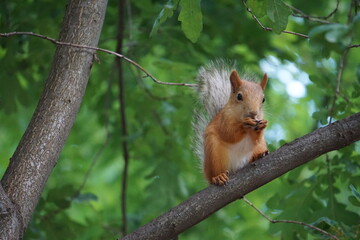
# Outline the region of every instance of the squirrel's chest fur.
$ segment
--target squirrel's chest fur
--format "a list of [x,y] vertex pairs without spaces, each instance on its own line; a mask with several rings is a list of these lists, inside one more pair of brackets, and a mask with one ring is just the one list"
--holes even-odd
[[227,149],[228,161],[229,166],[228,167],[229,171],[232,172],[236,171],[236,170],[241,168],[246,164],[249,162],[252,157],[253,153],[254,144],[250,135],[247,134],[242,140],[236,143],[230,144],[229,144]]

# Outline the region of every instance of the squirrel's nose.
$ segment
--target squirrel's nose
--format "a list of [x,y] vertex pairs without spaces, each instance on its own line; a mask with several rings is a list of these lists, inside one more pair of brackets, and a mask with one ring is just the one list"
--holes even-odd
[[257,117],[257,112],[255,111],[251,111],[250,113],[249,111],[248,117],[255,119],[256,115]]

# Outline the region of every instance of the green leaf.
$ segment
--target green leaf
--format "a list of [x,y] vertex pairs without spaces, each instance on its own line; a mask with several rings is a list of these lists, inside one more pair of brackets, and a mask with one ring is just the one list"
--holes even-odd
[[181,0],[180,4],[181,8],[181,11],[178,20],[181,21],[181,27],[186,37],[194,43],[196,42],[199,37],[202,30],[203,25],[202,20],[202,15],[201,11],[200,2],[202,0]]
[[98,199],[98,198],[95,194],[91,193],[82,193],[84,194],[79,194],[74,200],[78,201],[79,202],[84,202],[97,201]]
[[176,9],[178,5],[179,1],[180,0],[169,0],[161,11],[159,15],[156,19],[154,23],[151,31],[150,36],[153,36],[154,33],[158,33],[157,32],[161,24],[165,22],[167,19],[172,17],[173,15],[173,13]]
[[2,48],[0,45],[0,59],[1,59],[6,55],[7,51],[7,49],[6,48]]
[[357,14],[353,19],[352,23],[354,24],[360,22],[360,14]]
[[57,188],[51,189],[48,194],[47,199],[48,202],[52,202],[53,203],[61,209],[66,209],[70,207],[71,203],[71,195],[72,195],[74,191],[74,187],[71,185],[70,184]]
[[349,33],[350,29],[349,27],[343,24],[327,24],[325,25],[321,25],[313,28],[309,33],[310,41],[309,40],[310,45],[313,49],[317,51],[325,57],[329,57],[331,52],[334,51],[340,53],[351,43],[351,37]]
[[309,35],[310,39],[313,38],[317,37],[326,32],[332,29],[333,28],[333,24],[325,24],[327,25],[322,25],[315,27],[311,29],[308,35]]
[[312,118],[316,119],[316,120],[320,121],[320,123],[324,125],[327,124],[327,111],[324,109],[320,109],[322,110],[317,111],[312,114]]
[[265,0],[248,0],[247,3],[248,6],[258,19],[266,15],[266,4]]
[[[346,36],[346,33],[347,35],[349,29],[346,25],[342,24],[333,24],[331,29],[325,34],[325,38],[328,42],[333,43],[342,42]],[[348,43],[346,44],[350,44],[351,39],[348,39]]]
[[350,185],[350,187],[351,191],[355,198],[356,197],[360,202],[360,194],[357,190],[353,185]]
[[291,13],[290,9],[283,1],[279,0],[267,0],[267,15],[272,22],[272,27],[274,32],[280,35],[281,31],[285,30],[288,22],[288,18]]
[[[318,226],[328,224],[326,225],[333,226],[339,224],[334,220],[331,219],[327,217],[321,217],[315,221],[311,223],[311,225]],[[324,228],[323,226],[322,228]]]
[[360,202],[357,198],[353,196],[349,196],[348,199],[351,204],[355,206],[360,207]]

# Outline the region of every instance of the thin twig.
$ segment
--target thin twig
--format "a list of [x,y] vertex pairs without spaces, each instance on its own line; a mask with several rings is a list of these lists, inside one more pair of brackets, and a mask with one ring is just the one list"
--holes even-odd
[[106,139],[105,141],[97,152],[94,156],[86,173],[81,184],[75,192],[72,197],[72,199],[74,199],[79,196],[79,195],[85,186],[90,176],[90,174],[99,158],[101,154],[102,153],[109,142],[110,136],[108,129],[107,130],[106,129],[107,133]]
[[85,186],[89,178],[92,171],[100,156],[105,149],[109,142],[111,137],[111,134],[109,130],[109,124],[110,120],[109,117],[109,113],[111,97],[110,98],[111,94],[112,87],[111,89],[113,78],[109,76],[108,81],[108,86],[106,91],[104,105],[103,107],[105,116],[104,119],[104,126],[106,134],[106,138],[104,142],[97,152],[96,153],[92,160],[83,180],[83,181],[76,191],[72,198],[73,199],[79,195],[82,190]]
[[130,0],[126,0],[127,16],[128,30],[129,28],[128,35],[128,41],[130,41],[131,42],[133,38],[132,32],[133,28],[132,25],[133,27],[132,20],[132,11],[131,7]]
[[[122,151],[124,164],[121,185],[121,197],[120,195],[121,203],[122,220],[121,231],[123,236],[125,236],[127,232],[127,194],[128,176],[128,172],[130,157],[127,140],[125,139],[128,137],[127,124],[127,120],[125,108],[126,108],[125,93],[125,84],[124,79],[122,62],[120,58],[116,58],[115,61],[118,72],[119,99],[120,106],[119,113],[120,111],[121,127],[121,136],[123,139],[122,144]],[[123,47],[125,27],[125,18],[126,0],[118,0],[118,13],[119,17],[118,26],[117,44],[116,51],[119,52],[124,52]]]
[[172,131],[169,131],[167,127],[164,125],[162,117],[155,111],[152,112],[152,113],[154,117],[160,126],[160,127],[166,136],[169,136],[171,132]]
[[134,74],[135,79],[139,85],[144,91],[146,95],[150,97],[149,98],[159,101],[165,101],[169,99],[169,97],[164,97],[155,95],[152,93],[150,88],[145,84],[142,75],[141,77],[141,72],[137,69],[136,68],[133,74]]
[[334,192],[334,188],[332,182],[332,181],[331,162],[329,156],[328,152],[325,156],[326,156],[326,161],[327,175],[328,185],[327,189],[329,196],[329,201],[328,206],[330,210],[331,218],[333,218],[334,219],[336,214],[335,214],[334,210],[335,208],[334,197],[335,193]]
[[332,23],[328,21],[323,19],[320,17],[316,17],[308,15],[304,13],[300,10],[290,5],[285,3],[289,8],[293,11],[292,16],[297,17],[303,18],[308,20],[311,21],[318,22],[326,24]]
[[84,45],[65,42],[62,42],[52,38],[42,35],[31,32],[11,32],[7,33],[0,33],[0,38],[3,37],[10,37],[16,35],[26,35],[38,37],[49,41],[57,45],[68,46],[89,49],[98,51],[103,52],[114,55],[128,62],[136,67],[146,74],[147,77],[149,77],[156,83],[164,85],[182,86],[191,87],[195,87],[198,85],[196,84],[183,83],[163,82],[158,80],[152,75],[147,71],[139,64],[133,60],[121,54],[105,49]]
[[301,17],[307,19],[311,21],[315,21],[327,24],[327,23],[331,23],[330,22],[326,20],[328,19],[336,13],[339,7],[340,1],[341,0],[337,0],[337,4],[335,8],[331,13],[326,16],[314,16],[308,15],[304,13],[300,10],[290,5],[286,4],[289,7],[295,12],[296,12],[301,15],[292,14],[296,17]]
[[347,48],[355,48],[360,47],[360,44],[354,44],[356,45],[351,45]]
[[[81,192],[85,186],[92,170],[109,141],[110,137],[110,133],[106,129],[107,133],[106,140],[94,156],[86,173],[81,184],[80,185],[71,197],[70,200],[72,201],[79,196]],[[55,209],[51,211],[50,211],[45,215],[40,218],[45,221],[46,221],[65,210],[67,209],[59,207]]]
[[[333,119],[333,116],[337,98],[340,94],[340,88],[343,71],[345,67],[346,58],[349,51],[354,45],[351,46],[345,49],[340,58],[340,59],[337,76],[336,81],[336,85],[335,94],[333,98],[332,104],[330,110],[329,117],[330,117],[328,125],[329,124],[331,124]],[[349,9],[348,16],[348,24],[350,24],[351,23],[354,16],[353,17],[352,10],[352,5],[354,2],[352,1]],[[352,38],[351,41],[352,42],[353,37],[350,38]]]
[[328,16],[322,17],[317,17],[320,18],[327,19],[334,15],[337,11],[339,7],[340,1],[341,0],[337,0],[337,4],[335,8]]
[[[104,126],[106,134],[106,138],[104,142],[100,148],[98,150],[92,159],[89,167],[85,174],[85,175],[82,182],[75,192],[74,193],[71,198],[71,202],[72,201],[79,196],[81,192],[84,188],[97,161],[99,160],[102,153],[105,149],[109,142],[111,137],[111,134],[109,130],[109,113],[108,113],[110,106],[110,100],[109,96],[111,91],[111,84],[112,78],[109,78],[109,82],[107,92],[109,94],[105,94],[106,97],[104,106],[105,116]],[[40,217],[44,220],[46,220],[50,218],[64,210],[66,210],[62,208],[59,208],[52,211],[51,211],[43,217]]]
[[[243,0],[243,3],[247,11],[251,14],[253,18],[263,30],[268,31],[273,31],[273,29],[268,27],[265,27],[255,15],[247,5],[245,1],[246,0]],[[294,35],[299,36],[305,38],[309,38],[309,36],[307,35],[295,32],[283,30],[282,33],[285,33]]]
[[327,236],[328,236],[333,239],[338,240],[340,239],[337,237],[319,228],[309,224],[303,222],[291,220],[276,220],[272,219],[269,217],[259,209],[252,203],[244,197],[243,196],[243,200],[249,205],[253,208],[261,215],[265,218],[272,223],[290,223],[302,225],[310,228],[314,230],[318,231]]
[[345,51],[342,55],[340,60],[339,67],[337,75],[336,82],[335,94],[333,98],[332,104],[330,110],[329,117],[330,117],[328,125],[332,123],[333,117],[336,101],[340,93],[340,88],[342,75],[345,64],[345,61],[348,50],[345,50]]

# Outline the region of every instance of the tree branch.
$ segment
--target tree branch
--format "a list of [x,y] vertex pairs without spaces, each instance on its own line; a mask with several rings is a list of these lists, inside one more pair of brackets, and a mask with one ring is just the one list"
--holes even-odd
[[22,239],[23,237],[23,218],[20,213],[20,211],[16,205],[16,204],[12,203],[8,196],[5,192],[1,184],[0,185],[0,235],[2,239],[15,240]]
[[[128,173],[129,159],[130,159],[127,141],[126,139],[128,134],[127,131],[127,125],[126,114],[125,107],[126,109],[125,94],[125,86],[124,79],[122,62],[120,58],[116,58],[115,61],[118,73],[119,100],[120,110],[119,108],[121,123],[121,137],[123,138],[122,143],[122,152],[124,164],[121,185],[121,197],[120,195],[121,205],[122,218],[121,231],[124,236],[127,232],[127,203],[126,199],[127,193],[127,185]],[[123,46],[125,26],[125,16],[126,0],[118,0],[118,11],[119,15],[118,26],[117,44],[116,51],[123,53]]]
[[303,18],[308,20],[310,21],[319,22],[324,24],[328,24],[332,22],[330,22],[321,18],[322,17],[316,17],[307,15],[300,10],[290,5],[285,3],[293,12],[292,15],[295,17]]
[[114,55],[128,62],[136,67],[146,74],[146,77],[149,77],[156,83],[164,85],[182,86],[191,87],[197,87],[197,84],[182,83],[166,82],[159,81],[139,64],[133,60],[119,53],[114,52],[109,50],[91,46],[66,42],[60,41],[57,40],[46,36],[35,33],[29,32],[11,32],[7,33],[0,33],[0,38],[3,37],[10,37],[16,35],[27,35],[36,37],[44,39],[49,41],[57,45],[68,46],[79,48],[82,48],[94,50]]
[[[41,97],[30,122],[1,180],[1,184],[6,194],[20,214],[17,220],[22,222],[16,230],[22,234],[26,228],[48,178],[55,165],[74,122],[84,94],[89,77],[95,51],[63,46],[59,45],[56,50],[52,66]],[[60,42],[68,42],[68,46],[84,44],[90,46],[96,46],[99,39],[107,5],[107,0],[70,0],[67,5],[60,35]],[[4,219],[0,218],[0,233],[9,232],[8,226],[2,224]],[[13,239],[11,235],[2,235],[2,239]]]
[[339,7],[340,1],[341,0],[337,0],[337,3],[335,9],[326,16],[314,16],[308,15],[304,13],[300,10],[290,5],[286,4],[289,7],[295,12],[296,12],[300,15],[297,15],[293,13],[293,16],[297,17],[301,17],[307,19],[311,21],[315,21],[327,24],[330,23],[327,19],[334,15],[337,11]]
[[123,238],[124,240],[133,239],[170,239],[206,218],[221,208],[234,201],[239,199],[250,192],[293,169],[323,154],[349,145],[356,141],[360,140],[360,112],[345,119],[333,123],[325,127],[316,130],[283,146],[276,151],[261,159],[255,162],[255,165],[249,165],[238,171],[235,176],[231,176],[228,184],[224,187],[220,187],[212,185],[194,195],[187,200],[128,235]]
[[330,120],[329,118],[329,123],[331,123],[333,119],[334,115],[334,111],[337,99],[340,94],[340,88],[343,71],[345,67],[346,58],[349,51],[348,47],[342,54],[340,58],[340,59],[337,76],[336,81],[336,87],[335,92],[329,114]]
[[[262,29],[266,31],[273,31],[273,29],[268,27],[265,27],[255,15],[252,11],[247,5],[245,0],[243,0],[243,4],[248,12],[250,13],[253,18]],[[284,30],[281,32],[285,33],[299,36],[305,38],[309,38],[309,36],[307,35],[295,32],[293,32]]]
[[355,48],[360,47],[360,44],[355,44],[348,47],[349,48]]
[[318,231],[327,236],[333,239],[338,240],[339,240],[337,237],[317,227],[303,222],[291,220],[276,220],[272,219],[269,217],[259,209],[251,202],[244,197],[243,196],[243,200],[249,205],[253,208],[261,215],[266,219],[272,223],[290,223],[302,225],[310,228],[314,230]]

